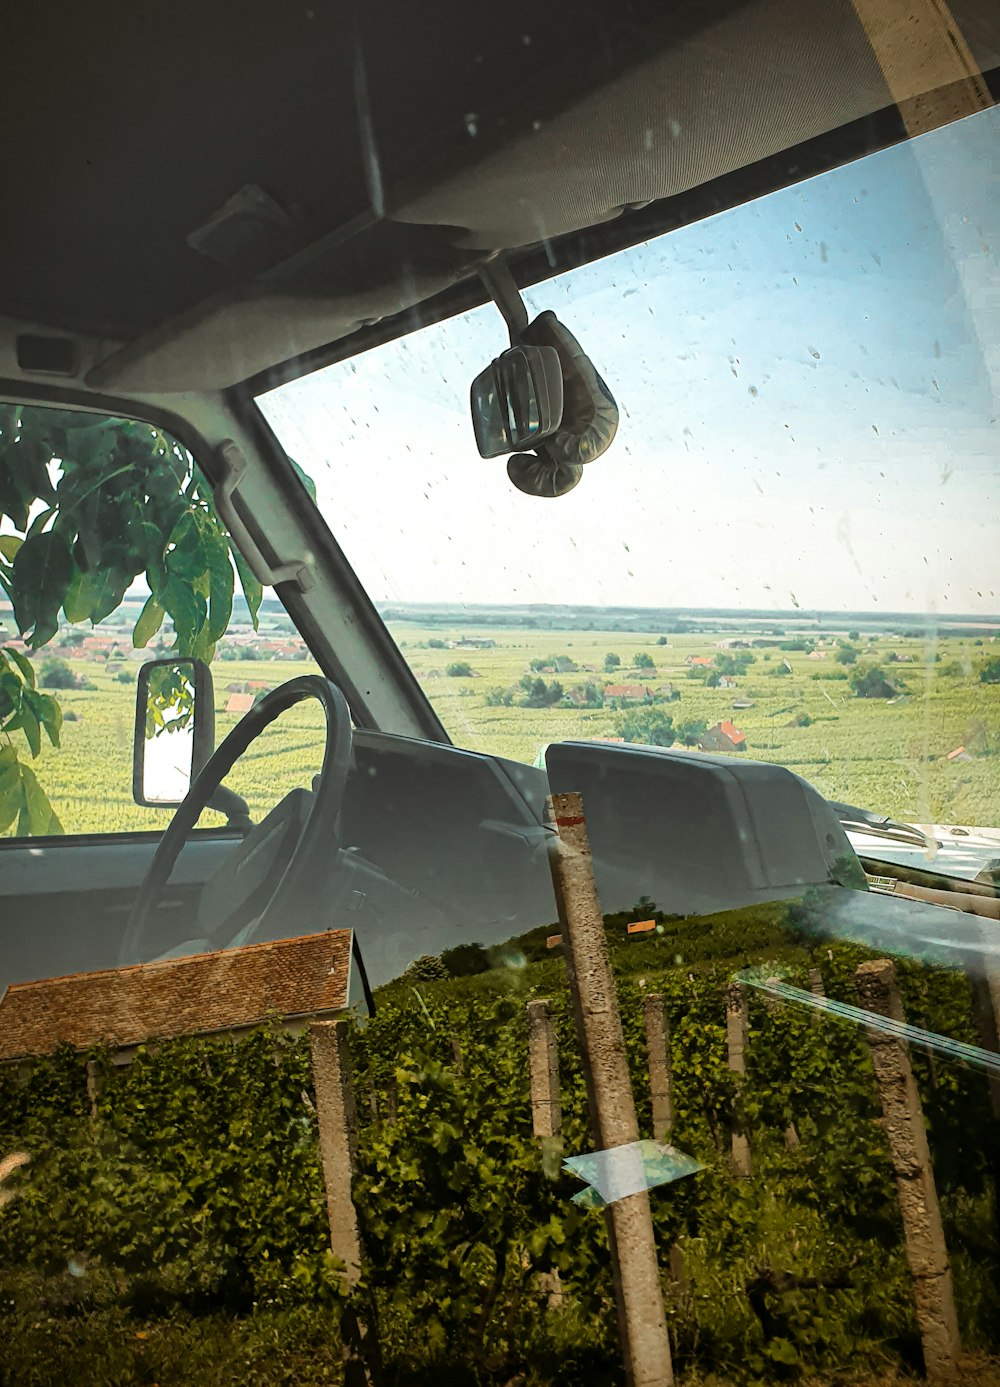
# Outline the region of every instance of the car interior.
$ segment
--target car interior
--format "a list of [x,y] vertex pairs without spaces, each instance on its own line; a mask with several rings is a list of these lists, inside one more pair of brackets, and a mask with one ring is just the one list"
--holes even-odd
[[[1000,8],[982,0],[618,0],[511,0],[504,6],[341,0],[298,7],[248,0],[242,5],[101,5],[25,8],[0,94],[0,180],[9,197],[0,225],[0,410],[0,464],[13,450],[22,410],[131,421],[163,433],[191,463],[180,484],[212,510],[244,585],[280,607],[313,673],[227,683],[222,656],[148,642],[153,660],[139,669],[134,727],[116,727],[106,757],[127,761],[136,787],[127,830],[20,831],[29,807],[0,830],[0,987],[243,947],[349,928],[370,1014],[373,992],[404,977],[426,1012],[412,967],[465,944],[490,950],[556,924],[551,796],[583,794],[600,908],[640,928],[801,900],[829,903],[795,939],[890,943],[903,971],[929,960],[982,970],[984,928],[1000,922],[1000,836],[968,819],[944,832],[928,806],[917,828],[862,800],[834,770],[818,789],[792,750],[785,766],[693,737],[659,746],[604,727],[552,739],[528,683],[496,694],[538,714],[534,765],[521,748],[461,739],[461,696],[486,696],[468,648],[403,649],[385,614],[393,582],[375,597],[364,575],[401,544],[372,443],[369,534],[355,542],[349,521],[365,475],[364,394],[337,396],[362,461],[341,496],[335,462],[348,445],[318,410],[316,458],[278,424],[280,391],[338,367],[346,373],[420,333],[483,310],[495,330],[493,358],[431,380],[417,351],[384,382],[385,415],[413,420],[405,464],[442,492],[436,424],[460,400],[476,490],[467,508],[490,517],[495,496],[515,490],[566,541],[577,497],[611,476],[628,490],[633,399],[612,368],[640,337],[617,283],[602,286],[606,340],[587,335],[563,277],[826,175],[989,115],[1000,101]],[[253,799],[225,779],[274,722],[308,704],[316,720],[296,748],[294,789],[259,761]],[[1,646],[38,658],[14,587],[17,551],[0,525]],[[741,582],[741,562],[725,555],[740,518],[719,487],[717,539],[691,565]],[[675,337],[651,365],[656,396],[671,397],[691,320],[677,313]],[[516,598],[535,554],[512,531],[505,570]],[[158,740],[178,780],[146,795]],[[833,1293],[850,1279],[848,1264],[797,1283]],[[409,541],[430,570],[434,540],[415,514]],[[554,606],[575,602],[577,574],[566,564]],[[965,746],[942,746],[961,792]],[[995,940],[976,997],[997,986]],[[981,301],[997,306],[995,246],[992,258]],[[880,502],[890,513],[908,484],[896,477]],[[984,429],[980,458],[995,471],[995,435]],[[173,695],[156,694],[155,666],[176,679]],[[135,572],[117,598],[132,600],[146,578]],[[668,465],[679,471],[687,443],[679,432]],[[720,703],[719,738],[739,732]],[[97,803],[104,787],[85,782],[76,793]],[[1000,187],[995,153],[982,186]],[[617,714],[633,697],[622,673]],[[860,574],[847,529],[837,538]],[[670,495],[682,530],[687,499]],[[616,549],[643,549],[633,532]]]
[[[454,827],[447,896],[464,903],[484,849],[462,844],[459,829],[478,815],[489,849],[481,870],[506,877],[506,857],[522,852],[510,820],[538,823],[544,780],[470,754],[434,751],[449,739],[329,532],[319,524],[253,399],[263,390],[488,298],[483,266],[504,264],[522,284],[737,204],[994,103],[999,42],[993,7],[965,0],[952,11],[960,45],[937,44],[931,18],[918,51],[864,5],[522,6],[497,25],[490,11],[455,7],[436,16],[428,45],[424,17],[395,7],[334,5],[290,17],[267,3],[242,10],[237,31],[224,14],[124,9],[65,17],[56,40],[24,35],[27,58],[2,96],[4,178],[20,188],[20,213],[0,228],[4,376],[12,399],[156,417],[187,444],[214,486],[220,509],[260,574],[272,579],[320,665],[347,697],[359,740],[342,841],[419,890],[424,862],[408,800],[440,805]],[[60,936],[64,892],[85,862],[84,931],[54,950],[52,968],[80,967],[88,948],[108,961],[102,941],[115,933],[156,840],[137,834],[127,842],[3,845],[0,890],[12,902],[31,898],[43,938]],[[225,835],[201,836],[182,856],[183,865],[159,916],[186,911]],[[526,908],[534,924],[545,915],[541,901],[502,904],[504,921]],[[11,976],[24,977],[28,940],[6,950]],[[144,99],[149,62],[160,74],[155,109]],[[102,82],[79,51],[101,52]],[[276,74],[297,74],[276,101]],[[386,825],[408,824],[385,843]]]

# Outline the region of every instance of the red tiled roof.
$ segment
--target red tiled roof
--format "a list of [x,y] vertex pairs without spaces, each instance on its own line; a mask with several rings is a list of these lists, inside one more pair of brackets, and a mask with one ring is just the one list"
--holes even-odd
[[604,693],[606,697],[620,697],[645,698],[647,691],[647,686],[639,684],[610,684],[604,687]]
[[78,974],[9,986],[0,1000],[0,1062],[49,1053],[61,1042],[82,1050],[101,1043],[120,1048],[155,1039],[213,1033],[257,1024],[271,1017],[288,1017],[340,1011],[348,1006],[351,966],[351,930],[339,930],[118,969]]
[[735,742],[745,741],[745,733],[738,729],[730,720],[726,719],[719,722],[716,726],[718,730]]
[[230,713],[247,713],[254,707],[255,695],[251,693],[235,692],[228,697],[225,712]]

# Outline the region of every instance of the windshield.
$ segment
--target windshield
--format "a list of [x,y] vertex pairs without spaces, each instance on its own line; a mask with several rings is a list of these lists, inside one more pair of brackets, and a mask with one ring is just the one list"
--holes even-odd
[[1000,217],[998,115],[991,111],[561,276],[526,293],[531,315],[552,307],[582,341],[622,408],[618,439],[573,492],[556,502],[527,497],[509,486],[501,463],[478,460],[467,407],[469,381],[505,345],[503,323],[492,305],[451,319],[280,388],[260,401],[269,422],[316,482],[319,505],[456,743],[531,762],[546,742],[580,737],[681,745],[785,763],[830,797],[923,825],[1000,825],[1000,785],[993,758],[1000,742],[996,500],[1000,342],[995,314]]

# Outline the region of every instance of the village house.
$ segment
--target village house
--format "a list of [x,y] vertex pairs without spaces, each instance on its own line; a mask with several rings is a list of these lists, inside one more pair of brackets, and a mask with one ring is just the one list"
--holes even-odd
[[606,701],[617,700],[624,703],[633,703],[651,701],[653,696],[652,691],[649,687],[641,684],[609,684],[604,687],[604,696]]
[[725,719],[719,722],[705,732],[699,740],[699,748],[704,751],[715,752],[727,752],[742,751],[746,749],[746,735],[729,720]]
[[723,675],[719,677],[718,686],[721,689],[734,689],[738,687],[738,682],[735,677],[728,675]]
[[708,657],[697,655],[690,655],[685,658],[685,664],[692,668],[712,668],[712,662]]
[[312,1021],[344,1015],[362,996],[353,965],[351,930],[332,931],[121,968],[8,985],[0,1001],[0,1063],[16,1062],[51,1053],[61,1043],[83,1052],[98,1046],[109,1047],[114,1064],[128,1064],[138,1045],[184,1036],[236,1036],[270,1020],[297,1035]]

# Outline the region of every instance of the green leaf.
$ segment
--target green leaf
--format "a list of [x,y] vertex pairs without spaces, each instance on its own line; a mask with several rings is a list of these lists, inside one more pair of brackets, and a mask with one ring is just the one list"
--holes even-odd
[[173,622],[179,650],[186,655],[192,650],[207,620],[207,603],[201,595],[194,591],[190,583],[179,577],[170,575],[161,595],[161,600]]
[[233,571],[225,541],[211,545],[209,552],[209,611],[208,634],[213,643],[222,638],[228,627],[232,614],[234,582]]
[[21,633],[32,632],[29,639],[33,649],[45,644],[58,630],[58,614],[73,574],[73,561],[65,540],[55,533],[50,532],[27,539],[19,550],[14,561],[12,598],[16,617]]
[[26,826],[27,834],[38,835],[63,831],[48,799],[30,768],[21,765],[21,778],[25,811],[21,817],[27,820]]
[[37,719],[45,729],[52,745],[58,747],[60,743],[59,735],[63,720],[62,710],[57,700],[49,694],[28,690],[23,697],[30,705]]
[[315,502],[317,498],[316,483],[294,459],[288,458],[297,476],[303,484],[311,499]]
[[233,541],[230,539],[230,548],[253,625],[255,632],[259,629],[259,612],[263,595],[263,588]]
[[4,647],[4,652],[16,665],[23,676],[28,687],[32,689],[36,688],[36,682],[34,669],[31,663],[23,653],[11,647]]
[[8,724],[8,728],[18,727],[23,731],[34,759],[39,755],[41,748],[41,729],[39,721],[33,708],[25,696],[21,702],[20,711],[17,719]]
[[18,552],[24,541],[20,536],[5,534],[7,535],[0,535],[0,552],[8,561],[13,562]]
[[0,833],[8,828],[22,808],[21,769],[15,749],[11,746],[2,746],[0,750]]
[[89,619],[95,626],[119,606],[132,578],[129,573],[114,565],[107,565],[88,572],[76,571],[67,591],[63,604],[63,609],[68,620],[74,624]]
[[154,597],[149,596],[135,625],[132,639],[133,647],[137,649],[144,648],[160,629],[165,615],[165,610]]

